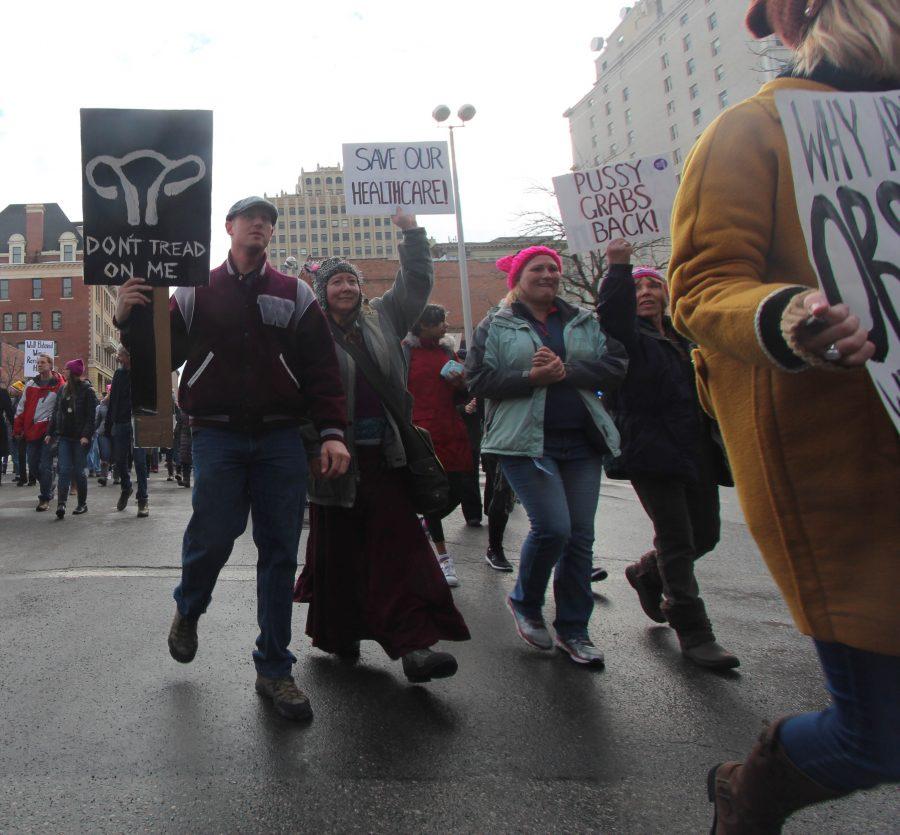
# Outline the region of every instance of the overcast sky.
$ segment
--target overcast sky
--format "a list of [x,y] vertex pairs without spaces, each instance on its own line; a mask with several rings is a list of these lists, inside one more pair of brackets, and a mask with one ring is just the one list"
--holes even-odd
[[[446,137],[429,116],[435,105],[473,103],[479,113],[456,137],[465,233],[470,241],[520,233],[519,211],[547,206],[545,199],[528,193],[535,184],[545,185],[572,165],[567,123],[561,113],[588,91],[594,79],[590,38],[609,34],[618,21],[619,3],[578,0],[506,3],[471,2],[302,2],[240,3],[187,0],[135,4],[118,2],[54,3],[12,3],[4,5],[0,73],[0,204],[57,201],[72,220],[81,220],[79,116],[80,107],[199,108],[214,110],[213,259],[223,258],[228,243],[220,222],[233,200],[251,193],[292,191],[301,168],[340,162],[342,142],[417,141]],[[439,241],[456,234],[454,218],[430,216],[421,220]]]

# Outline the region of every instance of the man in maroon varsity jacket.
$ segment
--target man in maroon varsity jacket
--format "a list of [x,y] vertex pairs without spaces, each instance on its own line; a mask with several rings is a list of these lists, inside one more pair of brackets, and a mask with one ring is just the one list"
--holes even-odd
[[[181,582],[175,590],[176,612],[169,636],[169,652],[178,662],[189,663],[197,651],[197,621],[209,604],[216,581],[252,511],[254,540],[259,554],[257,573],[259,635],[253,655],[257,671],[256,691],[272,699],[277,710],[291,719],[311,718],[310,701],[295,684],[290,671],[296,660],[288,648],[291,635],[292,592],[305,496],[307,463],[299,424],[311,420],[320,435],[320,455],[311,464],[327,478],[344,474],[350,461],[343,439],[346,405],[330,328],[310,288],[297,278],[277,272],[266,260],[265,251],[277,220],[277,207],[261,197],[250,197],[236,203],[227,214],[226,229],[232,241],[227,261],[211,273],[208,287],[179,287],[170,300],[173,368],[185,364],[179,391],[179,405],[189,417],[193,433],[193,512],[183,538]],[[149,303],[149,285],[135,277],[119,287],[116,319],[127,343],[127,320],[133,306]]]

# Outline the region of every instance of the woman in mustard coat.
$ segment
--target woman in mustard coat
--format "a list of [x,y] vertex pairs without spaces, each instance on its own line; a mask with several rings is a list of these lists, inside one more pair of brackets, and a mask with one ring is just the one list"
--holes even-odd
[[723,113],[702,135],[686,163],[672,221],[673,253],[670,275],[675,327],[700,346],[694,359],[703,405],[720,423],[747,523],[802,632],[813,637],[833,704],[822,712],[783,718],[769,727],[744,763],[725,763],[710,771],[710,799],[716,803],[716,833],[778,833],[786,816],[798,808],[900,778],[900,511],[900,454],[897,434],[864,366],[875,350],[857,316],[845,304],[830,306],[818,287],[799,221],[786,142],[773,96],[780,89],[856,92],[885,90],[895,101],[900,77],[900,4],[895,0],[754,0],[747,21],[757,38],[774,33],[795,50],[793,66],[749,100]]

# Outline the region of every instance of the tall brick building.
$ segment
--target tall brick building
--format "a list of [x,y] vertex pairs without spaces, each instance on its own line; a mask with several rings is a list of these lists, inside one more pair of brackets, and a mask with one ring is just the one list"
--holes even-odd
[[80,224],[70,221],[57,203],[9,204],[0,214],[0,341],[22,349],[26,339],[52,340],[56,343],[55,360],[58,365],[78,356],[85,361],[88,378],[101,391],[111,379],[115,368],[116,332],[112,323],[115,306],[114,288],[85,285],[83,279],[83,244]]

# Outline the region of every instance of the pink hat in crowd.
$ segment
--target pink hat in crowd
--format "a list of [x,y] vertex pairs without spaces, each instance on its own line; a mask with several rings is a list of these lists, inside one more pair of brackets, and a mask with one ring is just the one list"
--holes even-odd
[[665,277],[659,271],[652,267],[648,266],[636,266],[632,272],[632,278],[636,281],[642,278],[648,278],[659,283],[668,291],[668,285]]
[[85,368],[83,360],[79,358],[68,361],[65,365],[65,368],[79,377],[83,376]]
[[514,254],[496,260],[496,267],[501,271],[507,274],[507,285],[510,290],[514,288],[518,281],[524,268],[531,259],[539,255],[547,255],[553,258],[558,268],[562,269],[560,256],[556,251],[548,247],[539,245],[528,247]]

